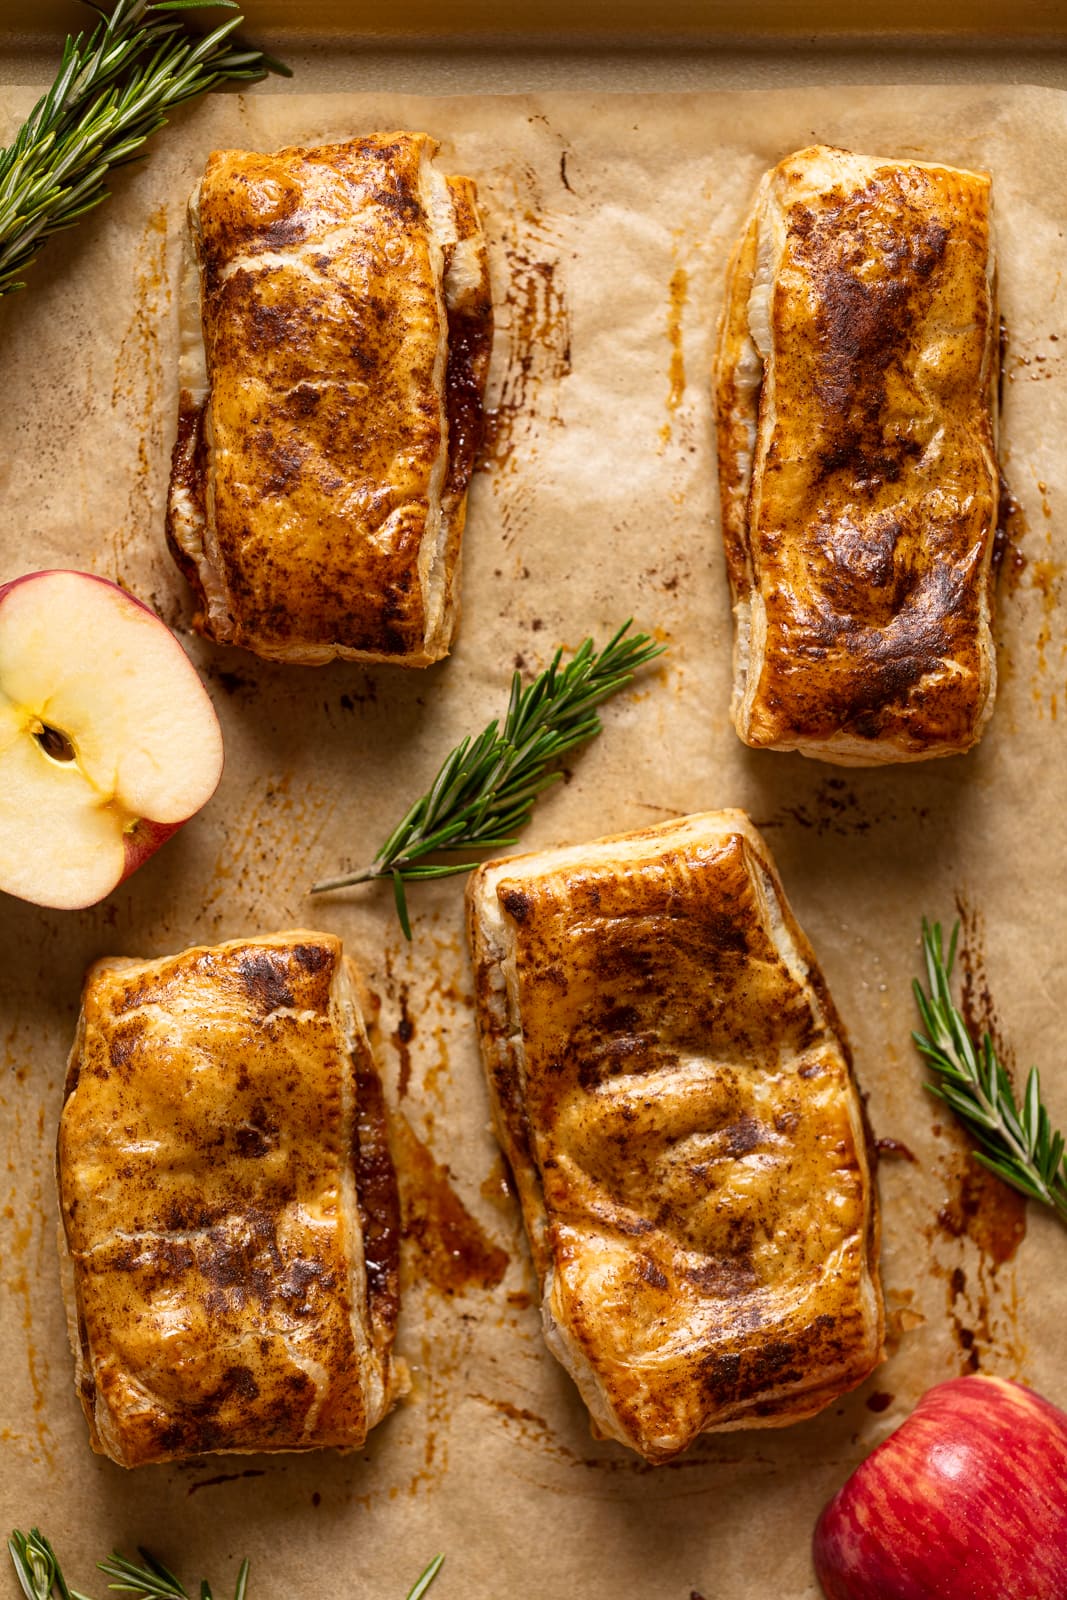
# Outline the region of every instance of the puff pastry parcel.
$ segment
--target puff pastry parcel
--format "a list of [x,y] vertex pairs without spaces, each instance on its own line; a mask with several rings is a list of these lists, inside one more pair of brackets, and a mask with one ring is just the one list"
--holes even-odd
[[94,1449],[127,1467],[214,1451],[264,1451],[360,1446],[402,1387],[391,1354],[398,1305],[397,1202],[382,1101],[357,992],[358,981],[333,936],[300,931],[202,948],[154,961],[103,960],[90,969],[69,1068],[58,1142],[58,1175],[77,1382]]
[[732,262],[718,358],[719,475],[727,564],[735,605],[733,720],[743,741],[853,765],[912,760],[963,752],[976,743],[992,710],[997,672],[991,627],[992,561],[999,495],[996,449],[999,336],[988,176],[928,163],[878,160],[819,145],[787,158],[765,176]]
[[168,513],[168,543],[200,602],[195,624],[202,633],[275,660],[314,664],[338,658],[421,666],[448,653],[456,619],[458,568],[468,486],[480,437],[492,322],[487,258],[470,179],[443,176],[431,162],[438,145],[425,134],[396,132],[272,154],[215,151],[189,203],[193,253],[184,278],[179,434],[173,457]]
[[514,1173],[542,1293],[542,1314],[548,1346],[575,1380],[598,1431],[661,1463],[706,1431],[785,1424],[811,1415],[866,1377],[881,1357],[883,1318],[877,1263],[876,1207],[863,1118],[845,1038],[809,945],[796,925],[760,836],[742,812],[725,810],[579,846],[487,864],[471,879],[468,902],[481,1043],[498,1135]]

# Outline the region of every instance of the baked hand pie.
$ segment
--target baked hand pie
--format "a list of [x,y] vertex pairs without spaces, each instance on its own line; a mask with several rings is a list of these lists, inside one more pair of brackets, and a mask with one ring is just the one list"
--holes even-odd
[[541,1289],[545,1340],[576,1383],[599,1434],[619,1440],[656,1464],[670,1460],[703,1432],[782,1425],[810,1416],[867,1377],[882,1356],[883,1313],[877,1261],[877,1212],[865,1124],[844,1033],[810,947],[790,911],[766,848],[744,812],[725,811],[693,816],[640,832],[486,864],[470,880],[468,907],[480,1036],[496,1130],[514,1175]]
[[480,438],[492,329],[488,262],[471,179],[443,176],[432,163],[437,144],[427,134],[398,132],[270,153],[215,151],[189,203],[192,250],[183,276],[179,427],[168,498],[168,542],[199,603],[194,625],[206,636],[278,661],[317,664],[336,658],[424,666],[448,653],[456,621],[461,541],[469,483]]
[[735,618],[733,720],[744,742],[849,765],[907,761],[964,752],[977,742],[992,711],[997,673],[991,623],[999,482],[996,453],[999,335],[989,176],[929,163],[881,160],[819,145],[790,156],[765,175],[731,263],[717,365],[719,472],[723,530]]
[[381,1093],[363,1018],[358,977],[331,935],[299,931],[192,950],[156,961],[104,960],[90,968],[69,1067],[58,1141],[57,1168],[76,1382],[95,1450],[128,1467],[215,1451],[242,1452],[360,1446],[405,1385],[391,1354],[398,1307],[398,1206]]

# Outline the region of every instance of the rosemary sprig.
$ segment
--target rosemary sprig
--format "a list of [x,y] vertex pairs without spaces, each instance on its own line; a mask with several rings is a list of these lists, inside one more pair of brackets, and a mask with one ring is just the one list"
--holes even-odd
[[[28,1600],[89,1600],[67,1586],[53,1548],[36,1527],[28,1533],[16,1530],[9,1536],[8,1547],[19,1583]],[[190,1600],[187,1590],[172,1572],[142,1548],[139,1552],[145,1565],[140,1568],[117,1552],[97,1565],[106,1575],[117,1580],[108,1584],[109,1590],[133,1595],[136,1600]],[[435,1557],[425,1569],[408,1595],[407,1600],[422,1600],[444,1562],[443,1554]],[[249,1564],[246,1558],[239,1571],[234,1600],[246,1600]],[[212,1600],[212,1592],[205,1579],[200,1585],[199,1600]]]
[[[101,18],[86,43],[84,34],[67,38],[58,75],[7,148],[0,152],[0,296],[26,286],[21,278],[49,237],[69,227],[108,196],[105,180],[110,169],[134,160],[142,144],[165,123],[168,110],[227,81],[256,81],[272,71],[290,75],[289,69],[260,52],[234,43],[229,37],[243,20],[234,0],[117,0],[110,14],[92,0],[84,0]],[[238,13],[203,37],[188,32],[174,13],[213,5]]]
[[[191,1600],[179,1579],[145,1549],[139,1547],[139,1553],[145,1565],[142,1569],[115,1551],[108,1560],[97,1563],[100,1570],[117,1581],[109,1583],[109,1589],[133,1595],[136,1600]],[[249,1564],[246,1557],[239,1570],[234,1600],[246,1600]],[[202,1579],[199,1592],[199,1600],[214,1600],[208,1581]]]
[[[10,1536],[8,1547],[21,1587],[28,1600],[88,1600],[87,1596],[68,1587],[53,1548],[36,1527],[29,1534],[16,1530]],[[110,1590],[131,1595],[136,1600],[190,1600],[188,1592],[177,1577],[147,1551],[141,1548],[139,1552],[145,1565],[141,1568],[115,1550],[108,1560],[97,1563],[100,1570],[115,1581],[108,1584]],[[234,1600],[246,1600],[249,1564],[246,1558],[239,1569]],[[201,1581],[198,1600],[212,1600],[212,1591],[206,1580]]]
[[562,651],[558,649],[549,667],[523,689],[519,672],[513,674],[510,699],[502,728],[495,719],[478,736],[464,738],[445,759],[427,793],[417,800],[377,853],[371,865],[313,885],[311,893],[321,893],[391,876],[397,911],[406,938],[412,939],[405,889],[407,883],[469,872],[476,863],[426,863],[427,855],[510,847],[530,815],[537,795],[562,776],[549,766],[566,752],[594,737],[602,728],[594,708],[631,680],[636,671],[664,651],[644,633],[628,636],[630,618],[599,653],[588,637],[565,668],[560,666]]
[[946,954],[939,922],[931,925],[923,918],[922,937],[929,992],[915,979],[913,987],[925,1033],[914,1032],[913,1041],[942,1081],[926,1084],[930,1092],[947,1103],[983,1147],[974,1154],[981,1164],[1024,1195],[1048,1205],[1067,1222],[1067,1169],[1064,1134],[1054,1131],[1042,1100],[1037,1067],[1030,1070],[1021,1104],[1016,1102],[1013,1085],[987,1030],[976,1045],[951,997],[951,982],[960,926],[955,923]]

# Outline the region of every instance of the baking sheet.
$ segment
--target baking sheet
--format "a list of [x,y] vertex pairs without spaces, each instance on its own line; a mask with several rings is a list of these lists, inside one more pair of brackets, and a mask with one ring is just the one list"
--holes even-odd
[[[973,1368],[1021,1378],[1067,1405],[1062,1229],[968,1168],[964,1144],[924,1092],[910,1037],[919,916],[964,914],[970,1015],[990,1021],[1020,1069],[1039,1060],[1053,1119],[1067,1124],[1067,1087],[1054,1026],[1065,955],[1057,914],[1065,886],[1062,741],[1067,637],[1058,604],[1067,495],[1063,222],[1067,209],[1067,101],[1053,90],[869,87],[718,95],[423,99],[401,96],[226,96],[187,110],[99,215],[47,251],[27,292],[0,305],[6,403],[0,420],[4,578],[39,566],[79,566],[125,582],[175,626],[203,672],[225,726],[228,768],[213,804],[98,909],[62,915],[4,899],[0,908],[0,1096],[9,1189],[0,1219],[0,1346],[3,1350],[1,1527],[40,1525],[60,1547],[71,1581],[92,1591],[91,1563],[111,1546],[146,1543],[188,1576],[224,1581],[250,1556],[253,1593],[400,1598],[431,1553],[448,1556],[433,1596],[642,1595],[654,1600],[815,1596],[807,1545],[818,1507],[931,1382]],[[876,1136],[890,1142],[880,1171],[891,1357],[868,1384],[815,1420],[787,1430],[708,1438],[672,1466],[652,1470],[617,1445],[592,1441],[576,1392],[541,1343],[534,1282],[492,1137],[476,1054],[457,880],[413,890],[414,945],[403,942],[385,887],[310,902],[311,881],[370,854],[458,736],[502,710],[512,665],[533,671],[590,632],[601,641],[630,613],[669,644],[667,656],[605,710],[605,731],[540,805],[522,843],[530,849],[619,830],[697,808],[742,804],[762,827],[850,1030]],[[341,933],[380,997],[383,1072],[396,1119],[409,1223],[400,1347],[415,1371],[414,1393],[356,1455],[212,1458],[129,1473],[91,1455],[72,1385],[55,1260],[51,1154],[82,969],[100,954],[157,955],[194,943],[305,924]],[[848,771],[739,745],[727,720],[731,616],[717,533],[708,381],[725,258],[761,170],[816,138],[876,153],[986,166],[994,172],[1006,321],[1003,458],[1019,508],[999,594],[999,704],[981,749],[967,758],[883,771]],[[264,148],[392,126],[426,127],[442,140],[445,167],[477,177],[491,244],[498,319],[486,454],[471,495],[459,645],[449,661],[427,671],[274,668],[189,635],[190,601],[162,546],[163,500],[176,403],[176,289],[184,200],[211,148],[230,143]],[[19,88],[0,102],[3,141],[35,98]]]

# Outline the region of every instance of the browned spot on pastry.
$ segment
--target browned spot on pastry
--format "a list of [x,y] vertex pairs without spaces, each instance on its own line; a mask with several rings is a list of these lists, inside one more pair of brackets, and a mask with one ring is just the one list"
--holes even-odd
[[319,973],[332,962],[333,957],[330,951],[322,945],[296,944],[292,950],[292,954],[297,963],[307,972],[313,974]]
[[289,979],[289,964],[285,953],[259,949],[240,957],[236,965],[239,977],[249,997],[266,1013],[292,1007],[295,1002]]
[[520,922],[524,921],[529,908],[529,902],[527,896],[520,890],[504,889],[500,896],[501,903],[510,915]]
[[113,1068],[120,1070],[126,1067],[145,1035],[145,1023],[141,1017],[134,1017],[115,1029],[109,1043],[108,1057]]

